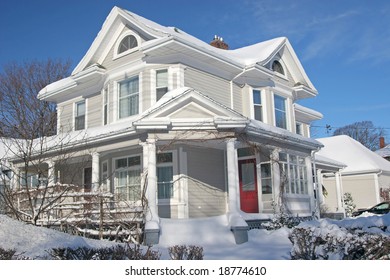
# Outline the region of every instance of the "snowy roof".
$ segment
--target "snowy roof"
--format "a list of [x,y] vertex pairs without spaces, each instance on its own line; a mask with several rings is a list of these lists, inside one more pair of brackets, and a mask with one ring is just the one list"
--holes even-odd
[[342,174],[379,172],[381,171],[390,172],[390,162],[387,161],[374,152],[370,150],[357,141],[350,137],[345,135],[341,135],[332,137],[316,139],[325,146],[317,154],[346,164],[347,166],[341,172]]
[[315,160],[316,164],[323,166],[326,166],[331,167],[335,169],[341,169],[346,167],[347,165],[343,163],[316,153],[315,156]]
[[374,152],[376,153],[382,157],[390,157],[390,144],[386,146],[385,147],[380,149]]
[[148,39],[140,45],[140,50],[145,52],[152,49],[167,46],[167,42],[176,42],[182,46],[187,46],[191,49],[204,54],[208,57],[234,65],[236,71],[240,72],[244,69],[258,65],[264,66],[280,51],[285,47],[290,58],[291,63],[295,64],[295,68],[299,74],[298,81],[306,83],[315,93],[316,90],[306,74],[289,41],[286,37],[281,37],[272,39],[248,46],[233,50],[227,50],[216,48],[205,42],[183,31],[176,27],[169,27],[161,25],[131,12],[118,7],[114,7],[103,24],[101,29],[88,51],[73,71],[72,75],[79,73],[86,69],[88,65],[95,63],[99,63],[105,53],[102,49],[107,48],[111,48],[112,41],[111,37],[115,35],[115,29],[120,27],[122,23],[144,31]]

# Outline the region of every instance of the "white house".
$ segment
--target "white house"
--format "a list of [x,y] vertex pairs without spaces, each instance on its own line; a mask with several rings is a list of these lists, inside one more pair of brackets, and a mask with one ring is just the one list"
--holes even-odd
[[[145,221],[146,243],[157,243],[161,227],[160,219],[191,219],[216,216],[226,216],[228,226],[232,229],[238,244],[247,241],[248,222],[269,219],[283,205],[290,213],[304,217],[312,215],[316,210],[314,196],[312,162],[314,153],[323,145],[310,137],[310,123],[321,118],[322,114],[298,104],[301,99],[314,98],[317,93],[287,38],[278,38],[234,50],[217,48],[194,37],[175,27],[165,27],[118,7],[114,7],[85,55],[69,77],[48,85],[40,91],[38,98],[56,103],[58,115],[58,135],[66,135],[69,141],[61,146],[60,154],[72,149],[76,163],[79,156],[87,159],[87,166],[71,176],[57,163],[58,155],[53,151],[48,157],[48,167],[55,167],[56,171],[49,174],[49,182],[71,183],[92,185],[92,191],[105,190],[129,201],[137,201],[143,191],[149,203]],[[226,43],[216,36],[212,44],[227,47]]]
[[339,162],[338,169],[331,172],[324,169],[318,177],[319,183],[323,185],[327,191],[327,195],[323,202],[331,213],[344,213],[342,197],[344,193],[351,193],[352,197],[357,208],[368,208],[384,200],[388,194],[390,189],[390,163],[376,153],[371,151],[360,143],[348,136],[341,135],[332,137],[316,139],[325,146],[316,155],[316,157],[326,157]]

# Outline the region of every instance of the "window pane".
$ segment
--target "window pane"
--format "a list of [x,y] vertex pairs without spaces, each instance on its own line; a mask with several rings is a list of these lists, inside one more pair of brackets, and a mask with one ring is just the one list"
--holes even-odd
[[168,87],[165,87],[161,88],[157,88],[156,91],[156,99],[157,101],[161,99],[164,95],[164,94],[168,92]]
[[254,116],[255,120],[263,121],[262,114],[262,107],[260,106],[255,105],[254,108]]
[[244,163],[241,165],[242,179],[241,177],[242,185],[242,191],[253,191],[256,189],[255,182],[255,171],[254,173],[255,168],[255,164],[252,162],[248,163]]
[[141,164],[141,161],[140,156],[137,156],[133,157],[129,157],[128,160],[128,166],[136,166]]
[[244,157],[251,156],[255,155],[255,152],[253,148],[249,147],[245,148],[239,148],[237,149],[238,157]]
[[280,111],[285,111],[285,98],[281,97],[282,96],[275,95],[274,97],[275,109],[282,110]]
[[271,165],[269,164],[261,164],[261,177],[264,178],[271,177]]
[[261,104],[261,91],[257,90],[253,90],[253,103],[256,104]]
[[270,179],[263,179],[261,180],[262,182],[262,193],[265,194],[272,194],[272,180]]
[[277,111],[275,113],[276,122],[276,126],[282,128],[286,129],[287,127],[286,116],[285,112]]
[[168,163],[173,161],[172,157],[172,153],[160,153],[158,154],[157,155],[157,163]]
[[118,54],[119,54],[133,48],[137,47],[138,44],[136,39],[133,35],[129,35],[122,39],[122,40],[119,46],[118,50]]
[[157,167],[157,171],[158,191],[158,198],[161,199],[168,199],[172,197],[173,197],[173,167],[171,166],[167,166],[165,167]]
[[116,160],[116,169],[120,168],[124,168],[127,167],[127,159],[125,158],[121,159]]
[[168,73],[167,69],[163,69],[165,70],[160,70],[156,71],[156,86],[157,88],[164,87],[168,87]]
[[76,106],[76,115],[79,116],[85,115],[85,102],[79,102],[81,103],[77,103]]

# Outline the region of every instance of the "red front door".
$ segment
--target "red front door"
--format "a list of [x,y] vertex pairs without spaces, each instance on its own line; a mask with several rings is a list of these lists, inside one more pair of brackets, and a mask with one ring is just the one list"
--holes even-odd
[[256,163],[256,159],[248,159],[244,160],[238,160],[239,176],[240,200],[241,210],[247,213],[259,213],[258,202],[258,193],[257,182]]

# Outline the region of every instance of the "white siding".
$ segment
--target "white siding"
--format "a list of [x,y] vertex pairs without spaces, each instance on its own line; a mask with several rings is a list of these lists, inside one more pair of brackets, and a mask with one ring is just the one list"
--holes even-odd
[[229,81],[222,79],[200,71],[189,67],[187,67],[185,71],[184,83],[186,87],[191,87],[200,92],[225,105],[226,106],[230,107],[230,85]]
[[206,217],[220,215],[226,213],[226,201],[224,159],[224,151],[220,150],[203,148],[190,147],[186,147],[185,150],[187,153],[188,163],[188,191],[189,217]]

